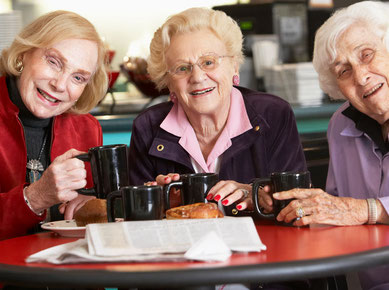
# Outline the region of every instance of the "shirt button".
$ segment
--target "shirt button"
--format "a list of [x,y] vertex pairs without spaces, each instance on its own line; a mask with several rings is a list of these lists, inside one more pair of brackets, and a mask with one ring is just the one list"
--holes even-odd
[[161,144],[157,146],[157,150],[159,151],[163,151],[164,150],[164,146]]
[[255,131],[259,131],[260,130],[260,126],[256,126],[254,129]]

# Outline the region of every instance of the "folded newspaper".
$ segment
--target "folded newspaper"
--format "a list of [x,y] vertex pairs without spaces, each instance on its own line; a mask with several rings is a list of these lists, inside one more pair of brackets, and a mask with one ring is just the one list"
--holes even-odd
[[84,239],[50,248],[27,257],[26,262],[45,262],[57,264],[88,262],[150,261],[189,260],[214,261],[222,261],[229,258],[232,252],[259,252],[267,249],[259,237],[253,221],[251,217],[227,217],[220,219],[195,219],[140,221],[136,221],[112,223],[90,224],[86,228],[86,235]]

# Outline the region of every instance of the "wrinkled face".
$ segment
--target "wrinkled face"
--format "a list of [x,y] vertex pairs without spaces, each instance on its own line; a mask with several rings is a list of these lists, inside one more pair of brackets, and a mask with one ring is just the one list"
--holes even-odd
[[[238,66],[235,65],[234,58],[228,55],[225,44],[208,29],[204,29],[195,32],[178,34],[174,35],[171,40],[171,44],[165,54],[168,70],[168,86],[170,93],[174,93],[187,114],[212,114],[219,110],[224,110],[229,108],[232,85],[232,79],[234,74],[238,74]],[[215,61],[217,58],[218,64],[213,65],[212,59],[207,58],[210,54]],[[176,74],[177,70],[181,71],[186,70],[190,72],[183,74]]]
[[88,40],[78,39],[66,39],[47,48],[38,48],[30,50],[23,55],[23,64],[24,68],[18,81],[18,86],[23,102],[31,113],[39,118],[48,118],[59,115],[71,108],[81,95],[85,87],[92,76],[97,66],[98,52],[97,43]]
[[338,86],[341,91],[354,107],[382,124],[389,119],[389,89],[388,85],[389,69],[389,54],[385,46],[380,38],[374,34],[374,30],[366,25],[358,24],[352,26],[341,35],[337,43],[337,57],[331,68],[335,75]]

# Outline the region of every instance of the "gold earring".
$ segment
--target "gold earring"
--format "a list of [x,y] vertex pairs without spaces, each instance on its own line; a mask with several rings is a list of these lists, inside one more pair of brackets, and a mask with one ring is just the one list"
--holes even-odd
[[22,72],[24,68],[22,60],[18,59],[16,63],[15,69],[20,73]]

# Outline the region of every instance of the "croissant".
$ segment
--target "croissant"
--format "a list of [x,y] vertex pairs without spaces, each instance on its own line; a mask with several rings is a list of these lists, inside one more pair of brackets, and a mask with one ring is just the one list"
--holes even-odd
[[224,217],[223,213],[218,209],[217,204],[213,203],[196,203],[194,204],[186,205],[173,208],[166,211],[166,219],[199,219],[204,218],[202,219],[213,218],[220,218]]

